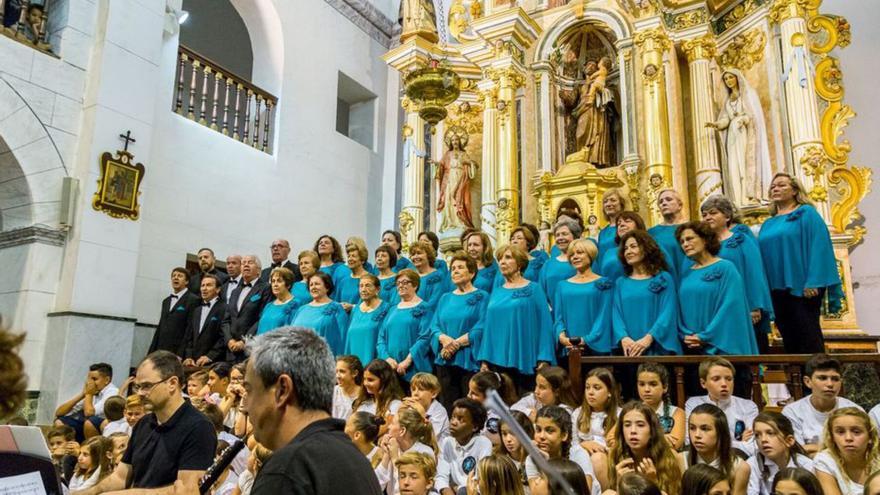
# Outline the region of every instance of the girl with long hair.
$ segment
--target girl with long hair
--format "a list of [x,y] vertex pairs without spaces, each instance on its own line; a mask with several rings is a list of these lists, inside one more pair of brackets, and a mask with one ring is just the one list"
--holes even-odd
[[555,405],[562,407],[570,414],[577,405],[568,375],[565,369],[555,366],[546,366],[537,372],[534,392],[527,395],[514,404],[511,409],[525,413],[534,421],[537,411],[544,406]]
[[605,488],[617,486],[619,478],[626,473],[637,472],[654,482],[667,494],[676,494],[680,491],[682,471],[678,458],[666,440],[658,418],[653,409],[641,402],[632,401],[623,406],[617,425],[614,444],[610,451],[608,466],[609,486]]
[[670,402],[668,395],[669,387],[669,375],[665,366],[655,363],[641,363],[637,370],[637,389],[640,400],[654,411],[658,418],[663,429],[665,437],[675,451],[679,451],[684,444],[686,427],[685,422],[685,412]]
[[798,444],[795,438],[792,424],[788,418],[779,413],[773,412],[762,412],[755,418],[753,428],[757,452],[737,468],[734,481],[734,494],[739,495],[769,495],[773,493],[772,485],[775,475],[782,469],[788,467],[800,467],[812,472],[814,467],[813,462],[806,454],[802,446]]
[[[587,486],[594,487],[598,491],[599,487],[589,456],[577,443],[572,441],[571,417],[564,409],[558,406],[545,406],[538,411],[536,420],[534,424],[535,430],[534,441],[538,449],[542,451],[548,459],[568,459],[578,464],[584,473]],[[530,457],[526,459],[525,468],[530,490],[534,489],[535,484],[539,483],[540,471],[533,459]]]
[[[513,462],[520,474],[522,485],[528,486],[528,482],[525,472],[525,461],[527,457],[527,452],[522,444],[513,432],[511,426],[505,422],[502,422],[500,428],[501,442],[494,449],[494,454],[506,456]],[[527,435],[530,439],[534,437],[534,427],[532,422],[524,413],[517,411],[511,411],[511,415],[517,423]]]
[[389,417],[396,414],[402,403],[403,393],[401,389],[395,372],[387,362],[379,359],[374,359],[364,368],[362,385],[357,397],[352,404],[352,410],[357,411],[365,411],[383,418],[387,422]]
[[819,481],[813,473],[805,469],[797,467],[789,467],[779,471],[775,477],[772,487],[772,493],[775,495],[825,495]]
[[683,475],[681,495],[729,495],[731,491],[729,478],[723,473],[717,469],[706,464],[697,464],[687,469]]
[[864,492],[864,483],[871,473],[880,470],[880,444],[877,427],[865,412],[855,407],[844,407],[833,411],[826,421],[823,443],[825,449],[817,454],[814,459],[816,476],[820,482],[825,495],[855,495]]
[[681,454],[685,467],[706,464],[721,471],[728,479],[733,480],[736,468],[741,461],[731,448],[732,441],[727,422],[727,418],[723,411],[713,404],[706,403],[698,406],[693,410],[688,418],[689,447]]
[[353,410],[352,403],[359,395],[363,380],[363,367],[360,360],[356,356],[350,355],[337,356],[335,374],[337,383],[334,388],[332,407],[332,416],[339,419],[346,420]]
[[572,413],[573,436],[587,452],[590,456],[599,483],[603,486],[608,485],[607,472],[607,455],[609,439],[613,439],[614,431],[620,410],[620,398],[617,383],[612,372],[606,368],[594,368],[587,374],[582,405]]
[[102,436],[97,436],[89,439],[84,442],[81,447],[78,455],[76,468],[70,482],[69,487],[71,491],[78,490],[83,490],[97,485],[100,481],[111,473],[110,467],[111,459],[112,443],[109,439]]

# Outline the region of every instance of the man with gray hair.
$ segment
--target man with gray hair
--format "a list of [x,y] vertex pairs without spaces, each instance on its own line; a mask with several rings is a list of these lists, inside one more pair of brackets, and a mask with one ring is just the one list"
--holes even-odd
[[245,348],[245,338],[255,334],[258,322],[263,308],[272,296],[270,287],[267,283],[259,279],[261,264],[259,258],[255,255],[244,255],[241,262],[241,282],[230,297],[223,323],[221,327],[227,350],[227,361],[235,363],[243,361],[246,357]]
[[245,390],[244,407],[254,428],[255,439],[274,453],[259,471],[251,491],[251,495],[314,494],[378,495],[382,493],[370,463],[345,434],[343,421],[331,417],[335,362],[326,341],[309,329],[294,327],[281,327],[248,342],[249,355],[244,381]]

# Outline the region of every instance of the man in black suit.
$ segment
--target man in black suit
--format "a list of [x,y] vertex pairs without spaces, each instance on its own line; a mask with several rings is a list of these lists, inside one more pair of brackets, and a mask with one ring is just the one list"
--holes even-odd
[[281,267],[287,268],[293,272],[294,276],[294,282],[301,280],[301,274],[299,270],[298,265],[292,262],[288,259],[291,249],[288,241],[284,239],[276,239],[271,246],[272,265],[262,270],[260,277],[261,280],[267,283],[269,282],[271,273],[273,269]]
[[209,248],[201,248],[198,252],[199,272],[192,275],[188,288],[193,294],[198,294],[200,291],[201,280],[204,274],[211,274],[217,277],[222,285],[229,277],[223,272],[216,268],[215,264],[216,260],[213,250]]
[[178,353],[183,341],[190,315],[200,302],[200,298],[186,288],[189,281],[189,275],[185,268],[177,267],[172,270],[171,281],[172,294],[163,300],[160,319],[152,340],[148,353],[163,350]]
[[220,295],[220,283],[218,278],[211,274],[205,274],[202,278],[200,291],[202,300],[201,304],[193,311],[187,328],[187,332],[180,353],[184,366],[205,366],[225,356],[225,350],[222,329],[222,321],[226,311],[226,303]]
[[267,283],[259,279],[261,265],[258,257],[254,255],[247,255],[242,257],[242,280],[237,289],[233,292],[228,305],[222,328],[227,351],[227,360],[235,363],[243,361],[246,357],[244,338],[254,335],[263,307],[272,298],[271,289]]
[[221,299],[228,305],[232,294],[242,281],[241,270],[242,257],[238,254],[232,254],[226,258],[226,268],[229,279],[222,283],[220,294]]

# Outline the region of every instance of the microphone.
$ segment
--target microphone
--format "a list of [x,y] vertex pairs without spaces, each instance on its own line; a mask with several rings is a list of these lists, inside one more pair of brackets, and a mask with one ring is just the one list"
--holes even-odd
[[226,468],[230,465],[236,456],[246,445],[241,440],[237,440],[225,449],[224,449],[212,465],[207,470],[199,482],[199,491],[200,495],[205,495],[209,493],[212,487]]

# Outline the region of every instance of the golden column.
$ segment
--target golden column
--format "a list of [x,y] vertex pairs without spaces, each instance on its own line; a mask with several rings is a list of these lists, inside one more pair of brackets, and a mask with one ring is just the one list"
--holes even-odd
[[784,85],[785,103],[790,137],[793,171],[816,202],[818,210],[830,225],[830,216],[825,194],[827,190],[827,180],[824,173],[814,174],[808,164],[811,159],[809,155],[815,155],[822,152],[822,142],[820,130],[820,122],[814,77],[807,61],[810,55],[807,27],[807,9],[811,6],[815,8],[822,0],[775,0],[769,11],[769,18],[779,25],[783,67],[786,78]]
[[707,34],[701,37],[684,41],[681,46],[687,56],[690,75],[690,88],[692,135],[695,163],[695,174],[697,189],[697,207],[709,196],[722,193],[722,179],[716,133],[714,129],[705,127],[705,123],[715,121],[712,90],[713,84],[710,63],[716,52],[716,45],[713,35]]
[[[646,143],[646,172],[648,181],[658,175],[662,180],[663,187],[669,187],[673,184],[670,145],[668,103],[663,55],[671,46],[669,38],[660,27],[636,33],[634,40],[641,56],[644,109],[644,119]],[[648,223],[652,225],[660,223],[659,213],[655,211]]]
[[519,220],[520,194],[519,159],[517,140],[516,90],[524,84],[524,75],[511,67],[495,72],[498,83],[498,100],[496,106],[498,113],[496,122],[498,150],[497,154],[496,201],[496,244],[506,244],[512,231],[517,225]]
[[424,213],[425,209],[424,198],[424,161],[425,125],[424,121],[419,115],[415,104],[405,97],[401,104],[405,112],[405,122],[403,128],[404,152],[408,154],[403,157],[405,163],[403,178],[404,185],[403,190],[402,207],[398,217],[400,229],[405,247],[417,241],[417,236],[424,224]]
[[496,192],[498,136],[496,126],[498,112],[496,108],[497,98],[497,83],[491,79],[484,79],[477,85],[483,101],[483,132],[481,170],[481,191],[480,228],[495,242],[496,208]]

